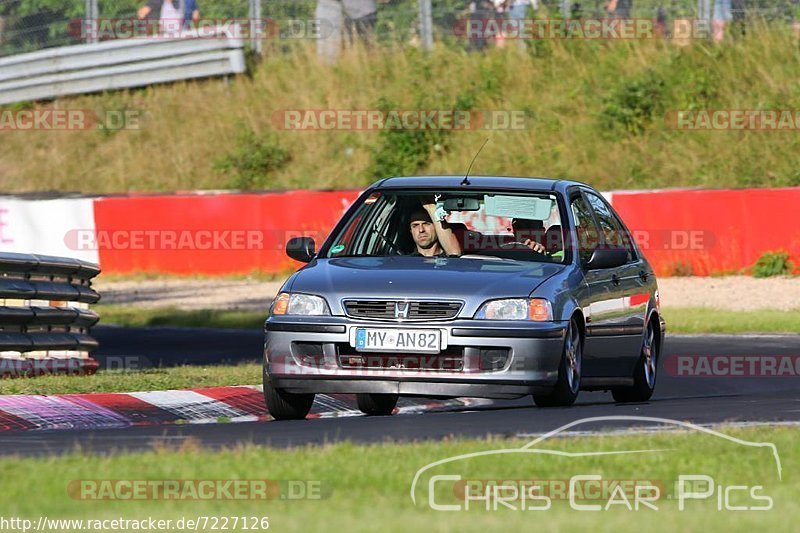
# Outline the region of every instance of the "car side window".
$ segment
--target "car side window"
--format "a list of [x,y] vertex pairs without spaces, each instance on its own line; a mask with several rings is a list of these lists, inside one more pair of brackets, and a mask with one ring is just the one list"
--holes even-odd
[[576,232],[579,250],[578,251],[581,262],[583,265],[591,258],[592,254],[600,241],[598,228],[592,216],[590,208],[582,196],[578,195],[571,200],[571,208],[574,216],[576,227]]
[[356,233],[356,230],[363,220],[365,212],[365,206],[362,204],[352,220],[349,224],[341,236],[339,236],[331,248],[333,250],[338,250],[337,255],[344,253],[343,255],[352,255],[355,244],[352,239]]
[[633,261],[638,259],[638,254],[631,235],[622,223],[620,218],[613,208],[609,208],[614,221],[619,229],[621,237],[622,237],[623,245],[627,250],[629,254],[629,261]]
[[586,195],[592,208],[604,236],[606,245],[623,248],[627,249],[628,255],[628,261],[633,261],[636,257],[635,251],[629,237],[615,215],[604,201],[600,197],[595,194],[586,192]]
[[394,198],[388,199],[384,196],[381,196],[366,216],[363,223],[369,229],[361,232],[364,236],[357,246],[355,252],[362,255],[381,255],[389,252],[387,242],[389,239],[385,236],[389,219],[393,212],[395,204]]

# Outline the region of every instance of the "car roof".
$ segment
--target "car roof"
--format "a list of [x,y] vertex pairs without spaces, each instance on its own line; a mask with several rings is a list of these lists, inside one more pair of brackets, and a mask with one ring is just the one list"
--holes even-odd
[[373,184],[370,188],[384,189],[389,188],[425,188],[429,187],[452,188],[464,188],[465,191],[470,189],[497,188],[522,191],[533,190],[541,191],[548,190],[564,192],[568,186],[577,185],[591,187],[583,183],[576,181],[537,177],[491,176],[468,176],[468,185],[463,184],[465,177],[461,175],[439,175],[435,176],[420,176],[392,177],[381,180]]

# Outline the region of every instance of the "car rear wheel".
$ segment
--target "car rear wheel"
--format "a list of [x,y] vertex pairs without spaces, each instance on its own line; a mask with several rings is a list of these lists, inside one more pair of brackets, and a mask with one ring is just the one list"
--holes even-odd
[[313,404],[315,394],[303,394],[291,393],[284,390],[275,388],[265,375],[263,385],[263,391],[267,409],[274,419],[279,420],[293,420],[304,419],[308,414]]
[[582,339],[580,327],[575,319],[572,319],[567,329],[562,356],[558,372],[558,378],[555,388],[551,393],[543,395],[534,394],[533,398],[536,405],[540,407],[569,406],[573,404],[577,398],[580,386],[582,359]]
[[358,407],[364,414],[371,416],[387,416],[392,414],[398,400],[399,396],[395,394],[384,394],[360,393],[356,395]]
[[643,341],[640,358],[637,364],[634,376],[634,385],[630,387],[621,387],[612,389],[612,396],[616,402],[641,402],[649,400],[653,393],[655,386],[658,361],[658,345],[657,341],[655,323],[651,320],[648,324]]

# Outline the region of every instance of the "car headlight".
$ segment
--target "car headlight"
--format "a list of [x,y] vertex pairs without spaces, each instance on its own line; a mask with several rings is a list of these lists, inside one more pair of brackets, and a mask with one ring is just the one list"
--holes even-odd
[[518,320],[549,321],[553,320],[552,306],[548,300],[541,298],[516,298],[512,299],[493,300],[484,303],[475,316],[476,319],[495,320]]
[[273,302],[271,313],[273,315],[286,315],[309,316],[329,315],[330,313],[326,301],[321,297],[307,294],[287,293],[280,293]]

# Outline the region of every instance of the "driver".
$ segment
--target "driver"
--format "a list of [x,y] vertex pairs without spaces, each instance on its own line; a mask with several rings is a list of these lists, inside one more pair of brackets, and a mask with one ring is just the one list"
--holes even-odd
[[461,256],[461,247],[456,236],[450,228],[446,221],[439,221],[435,215],[436,205],[432,200],[422,200],[421,206],[412,212],[409,218],[411,235],[416,247],[416,251],[410,255],[429,257]]

